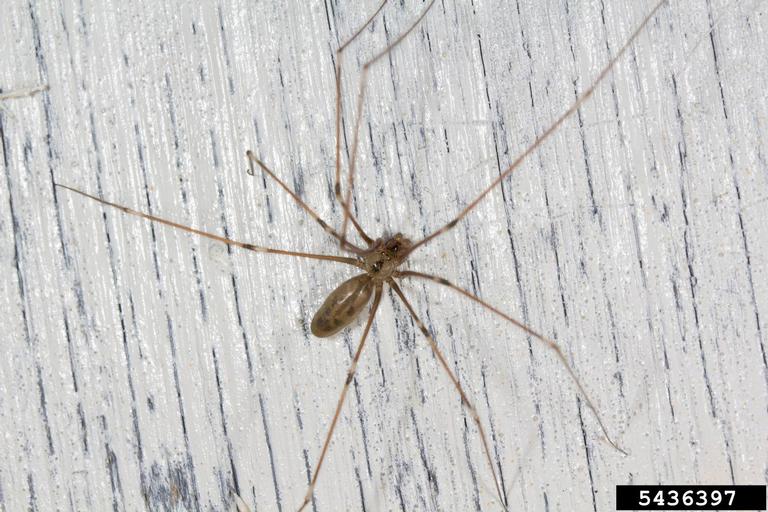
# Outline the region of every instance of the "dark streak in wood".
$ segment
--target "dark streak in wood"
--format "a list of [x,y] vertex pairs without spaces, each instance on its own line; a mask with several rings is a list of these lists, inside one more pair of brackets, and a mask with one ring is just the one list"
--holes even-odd
[[502,497],[505,503],[509,503],[509,500],[502,461],[502,456],[500,450],[499,441],[496,430],[490,398],[488,390],[485,364],[481,368],[481,372],[483,395],[488,412],[488,426],[490,433],[491,441],[491,445],[493,449],[494,461],[498,472]]
[[584,456],[587,467],[589,478],[592,501],[593,512],[597,512],[596,494],[600,491],[595,486],[595,482],[593,472],[591,451],[589,445],[587,437],[587,430],[583,418],[581,402],[581,398],[577,396],[577,407],[579,422],[584,449]]
[[[683,236],[684,251],[687,264],[689,290],[691,294],[691,305],[694,317],[696,333],[696,339],[698,344],[703,376],[707,392],[711,413],[714,418],[718,416],[704,349],[699,318],[698,301],[696,294],[696,278],[691,243],[691,227],[688,216],[688,201],[685,186],[685,180],[681,180],[680,185],[681,209],[685,230]],[[673,73],[672,78],[673,89],[676,100],[676,111],[678,124],[680,132],[680,142],[678,146],[678,150],[680,165],[680,171],[682,175],[687,174],[687,155],[684,120],[681,110],[675,75]]]
[[[345,384],[353,383],[354,393],[356,401],[358,416],[362,438],[367,472],[369,478],[372,477],[373,473],[371,466],[371,458],[369,453],[367,433],[366,416],[364,406],[359,387],[359,383],[354,372],[349,372]],[[353,350],[348,337],[346,343],[347,349],[351,360],[353,356]]]
[[[221,421],[222,430],[227,449],[227,453],[229,461],[229,466],[233,489],[238,495],[242,496],[242,492],[240,488],[237,472],[234,460],[234,455],[232,445],[232,441],[229,435],[228,431],[226,415],[224,409],[224,402],[223,391],[218,360],[215,349],[211,350],[214,367],[214,373],[218,397],[219,412]],[[224,496],[225,500],[229,498],[229,491]]]
[[188,509],[200,510],[199,492],[190,443],[183,398],[181,391],[176,343],[173,325],[170,315],[165,311],[168,341],[171,352],[171,361],[175,393],[185,449],[185,461],[172,472],[172,482],[180,491],[182,499]]
[[282,512],[282,504],[281,493],[279,487],[277,475],[277,468],[274,457],[272,445],[270,438],[270,433],[263,395],[259,393],[258,398],[261,418],[264,430],[265,440],[269,456],[272,479],[275,495],[275,501],[278,511]]
[[223,52],[225,59],[225,65],[227,69],[227,82],[230,96],[235,94],[234,79],[231,70],[230,53],[226,33],[223,14],[221,6],[217,6],[217,10],[219,25],[219,33],[220,33]]
[[[186,189],[186,180],[182,170],[183,166],[181,154],[179,130],[175,105],[174,95],[169,74],[166,71],[165,76],[166,96],[170,121],[170,127],[176,155],[175,162],[178,173],[178,179],[183,208],[189,217],[189,205],[189,201]],[[196,282],[201,314],[204,321],[206,321],[208,316],[208,308],[203,286],[201,270],[198,261],[197,250],[196,245],[190,244],[193,269]]]

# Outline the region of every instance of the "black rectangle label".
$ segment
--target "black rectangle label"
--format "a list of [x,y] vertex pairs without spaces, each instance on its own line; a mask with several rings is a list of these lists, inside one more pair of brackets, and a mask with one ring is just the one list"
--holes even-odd
[[728,486],[706,485],[678,486],[673,485],[655,486],[631,485],[616,485],[616,510],[766,510],[766,485],[742,485]]

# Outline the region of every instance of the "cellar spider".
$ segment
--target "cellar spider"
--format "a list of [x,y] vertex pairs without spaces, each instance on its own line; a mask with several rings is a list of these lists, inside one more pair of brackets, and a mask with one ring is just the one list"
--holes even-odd
[[[353,134],[345,194],[342,190],[340,142],[342,121],[341,94],[341,69],[344,50],[370,25],[386,4],[384,0],[365,22],[336,52],[335,77],[335,197],[343,211],[343,219],[339,230],[329,225],[262,161],[250,150],[246,152],[250,174],[254,174],[256,166],[277,183],[327,234],[336,239],[340,249],[351,256],[343,256],[309,253],[266,247],[235,240],[200,230],[120,205],[63,184],[55,185],[123,212],[233,246],[256,252],[340,263],[358,268],[363,272],[342,283],[329,294],[312,319],[311,332],[318,337],[332,336],[348,326],[371,304],[363,330],[350,364],[326,435],[306,492],[298,508],[300,512],[310,503],[351,383],[354,377],[385,288],[389,286],[402,303],[425,338],[434,356],[451,382],[478,430],[484,456],[493,479],[495,493],[500,505],[507,510],[506,491],[501,484],[492,460],[487,434],[476,408],[466,393],[429,330],[420,318],[398,284],[399,279],[412,278],[431,281],[462,295],[536,339],[552,350],[569,374],[584,401],[595,417],[603,434],[612,447],[622,453],[626,453],[610,435],[596,406],[589,396],[557,343],[468,291],[439,276],[400,268],[415,251],[453,228],[565,122],[593,93],[595,89],[631,45],[666,0],[660,0],[643,19],[623,45],[569,108],[529,145],[512,163],[449,222],[421,239],[413,241],[401,233],[374,238],[367,233],[357,220],[351,209],[362,113],[370,68],[391,52],[421,23],[436,1],[431,0],[411,26],[390,44],[363,64],[356,98]],[[350,223],[364,244],[355,244],[346,237]]]

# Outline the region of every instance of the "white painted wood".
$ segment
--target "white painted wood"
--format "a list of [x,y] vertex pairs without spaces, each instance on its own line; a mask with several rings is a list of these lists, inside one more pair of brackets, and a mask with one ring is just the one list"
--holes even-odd
[[[26,2],[12,0],[0,18],[1,92],[47,83],[51,91],[1,102],[2,178],[0,189],[2,358],[0,362],[0,510],[232,510],[234,487],[253,511],[295,510],[303,496],[361,327],[323,341],[308,335],[308,322],[327,293],[352,273],[341,265],[246,253],[139,220],[52,187],[53,179],[201,229],[277,247],[335,254],[334,243],[273,183],[246,175],[245,149],[257,152],[331,223],[341,219],[332,197],[333,143],[333,51],[375,8],[376,1],[344,3]],[[620,442],[631,454],[625,457],[610,448],[561,365],[547,350],[450,291],[418,282],[403,283],[481,412],[514,510],[612,510],[616,483],[765,483],[768,472],[766,338],[768,303],[766,120],[768,116],[768,8],[767,3],[682,0],[666,5],[591,100],[460,226],[414,255],[410,267],[443,275],[559,341]],[[403,46],[371,71],[355,197],[361,221],[374,234],[399,230],[416,238],[445,223],[569,105],[651,8],[650,2],[440,2]],[[476,430],[404,308],[387,293],[315,493],[314,510],[498,510]],[[414,20],[422,5],[390,5],[347,55],[344,77],[348,137],[359,65]]]

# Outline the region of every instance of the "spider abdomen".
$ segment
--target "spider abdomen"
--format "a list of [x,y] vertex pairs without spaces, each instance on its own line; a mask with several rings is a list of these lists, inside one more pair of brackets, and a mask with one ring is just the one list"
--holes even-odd
[[318,337],[329,337],[338,332],[353,322],[370,300],[374,287],[373,278],[368,274],[361,274],[342,283],[327,297],[312,319],[311,328],[312,333]]

